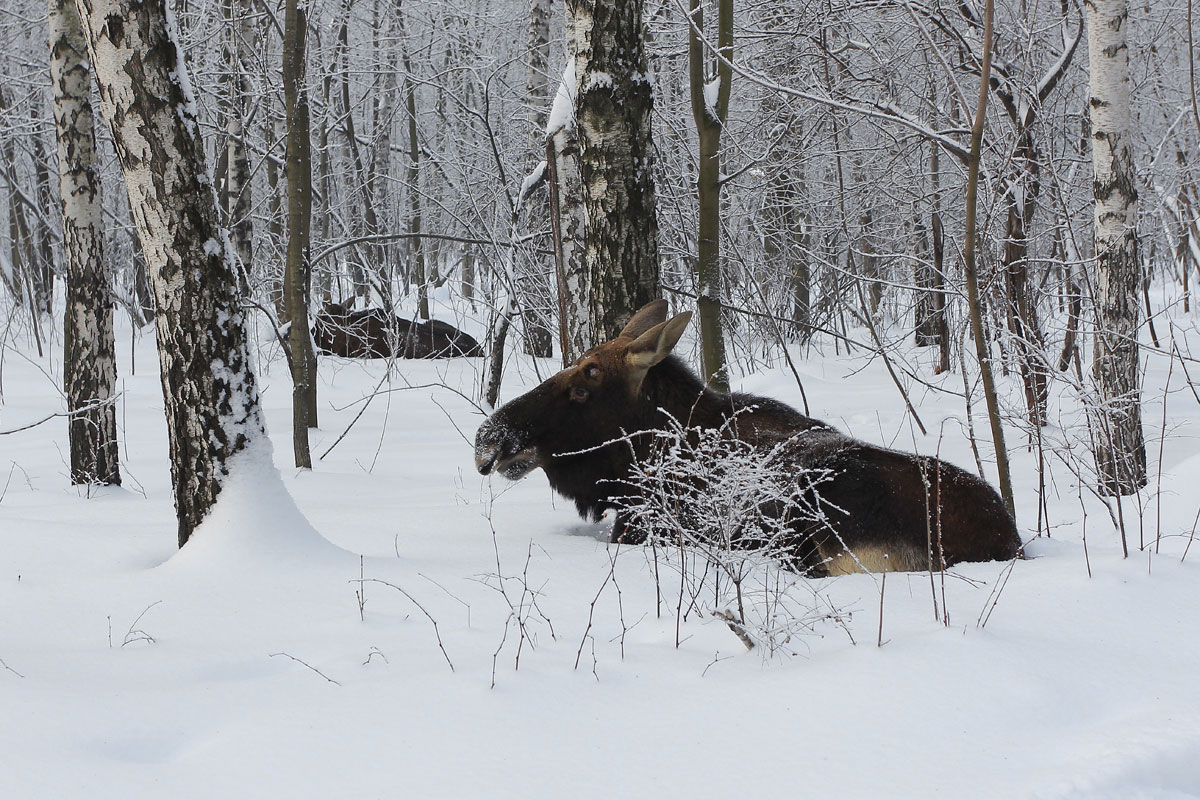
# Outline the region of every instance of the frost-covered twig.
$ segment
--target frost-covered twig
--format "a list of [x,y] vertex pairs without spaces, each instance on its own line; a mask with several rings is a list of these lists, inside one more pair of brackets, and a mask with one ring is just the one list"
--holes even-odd
[[135,619],[131,624],[120,646],[124,647],[134,642],[143,641],[149,644],[155,643],[156,639],[143,630],[136,628],[140,621],[151,609],[163,602],[159,600],[147,606]]
[[271,653],[268,657],[284,656],[306,667],[320,676],[329,682],[340,687],[342,684],[338,681],[331,678],[312,665],[300,659],[285,652]]
[[436,620],[422,604],[417,601],[414,597],[400,586],[378,578],[371,578],[369,579],[361,579],[358,583],[365,583],[369,582],[378,583],[387,586],[396,590],[406,597],[409,601],[421,611],[430,622],[433,628],[439,649],[453,673],[455,668],[447,652],[440,634],[440,630]]
[[[537,602],[544,586],[533,588],[530,584],[529,568],[532,561],[534,543],[530,540],[527,550],[524,568],[520,578],[506,577],[502,571],[498,537],[491,514],[491,497],[486,507],[486,517],[491,531],[496,569],[494,574],[486,576],[481,582],[498,592],[508,605],[509,613],[505,620],[502,638],[493,655],[491,688],[495,688],[497,660],[505,646],[510,626],[515,624],[519,634],[519,640],[514,658],[514,670],[518,670],[525,643],[529,642],[531,649],[536,649],[536,634],[529,626],[530,616],[536,614],[547,627],[552,640],[557,638],[549,616],[544,613]],[[507,581],[520,580],[521,592],[519,599],[515,600],[508,594]],[[495,578],[495,585],[489,582],[489,578]]]
[[1001,595],[1011,575],[1016,563],[1019,559],[1014,558],[1007,563],[993,587],[977,621],[977,627],[984,628],[988,622],[999,601]]
[[31,429],[57,418],[72,418],[86,415],[99,408],[115,403],[124,393],[118,393],[112,397],[90,403],[73,411],[53,413],[34,422],[15,428],[0,431],[0,436],[13,434]]
[[386,374],[378,383],[373,393],[367,397],[363,406],[343,431],[337,438],[317,459],[322,461],[346,436],[365,412],[370,405],[370,401],[379,391],[383,384],[388,379]]

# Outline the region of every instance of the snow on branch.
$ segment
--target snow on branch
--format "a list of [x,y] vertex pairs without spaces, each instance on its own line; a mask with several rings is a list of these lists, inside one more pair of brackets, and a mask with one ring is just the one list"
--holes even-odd
[[573,128],[575,124],[574,117],[575,101],[577,89],[574,59],[568,57],[551,109],[546,126],[546,136],[552,136],[560,130]]

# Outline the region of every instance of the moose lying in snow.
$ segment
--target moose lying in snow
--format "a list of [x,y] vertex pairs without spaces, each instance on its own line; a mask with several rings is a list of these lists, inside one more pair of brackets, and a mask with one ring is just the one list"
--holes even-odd
[[958,562],[1010,559],[1020,555],[1021,542],[1013,521],[995,490],[988,483],[945,461],[890,450],[853,439],[777,401],[745,394],[722,394],[709,389],[671,353],[691,317],[690,311],[667,320],[667,302],[659,300],[642,307],[616,339],[590,350],[570,366],[496,411],[477,432],[474,457],[480,474],[498,473],[513,481],[541,466],[555,491],[574,501],[581,515],[596,520],[608,509],[618,509],[612,540],[638,543],[645,537],[633,515],[625,510],[637,461],[647,455],[657,432],[685,424],[695,430],[723,428],[740,441],[777,452],[782,446],[797,475],[823,473],[810,505],[821,513],[786,518],[788,560],[811,576],[866,571],[939,569]]
[[327,303],[317,315],[313,326],[313,341],[318,350],[325,353],[350,358],[384,358],[393,356],[409,358],[445,358],[459,356],[482,356],[482,349],[474,338],[451,325],[437,320],[416,323],[397,316],[390,317],[393,328],[389,331],[389,314],[380,308],[354,310],[341,303]]

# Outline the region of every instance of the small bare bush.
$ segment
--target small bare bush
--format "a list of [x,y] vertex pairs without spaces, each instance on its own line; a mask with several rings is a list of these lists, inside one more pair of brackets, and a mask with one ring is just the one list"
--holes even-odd
[[762,645],[769,653],[790,652],[795,635],[812,631],[817,623],[830,620],[843,624],[844,620],[819,593],[817,585],[801,578],[803,558],[813,547],[811,534],[834,535],[825,518],[829,505],[821,501],[819,487],[833,476],[829,471],[798,466],[796,437],[783,437],[769,446],[751,444],[734,436],[735,419],[722,428],[688,427],[674,420],[666,430],[656,432],[646,455],[636,461],[622,497],[616,525],[646,540],[653,558],[662,614],[663,570],[674,574],[668,594],[676,594],[675,611],[679,623],[695,612],[722,618],[747,646]]

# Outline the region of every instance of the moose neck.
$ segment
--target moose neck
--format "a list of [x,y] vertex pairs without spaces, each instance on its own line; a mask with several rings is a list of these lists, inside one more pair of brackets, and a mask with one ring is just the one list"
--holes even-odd
[[621,409],[621,429],[630,435],[625,441],[611,443],[586,452],[547,460],[542,466],[554,490],[574,501],[581,516],[597,520],[614,505],[611,498],[628,492],[626,481],[632,470],[635,450],[640,458],[649,439],[637,434],[644,431],[662,430],[669,426],[671,418],[688,427],[718,427],[735,411],[731,396],[713,392],[677,358],[670,356],[647,372],[638,396]]
[[720,427],[746,403],[740,402],[745,396],[725,394],[711,389],[677,357],[671,356],[649,370],[645,378],[636,404],[648,414],[647,427],[659,428],[665,424],[664,413],[686,427]]

